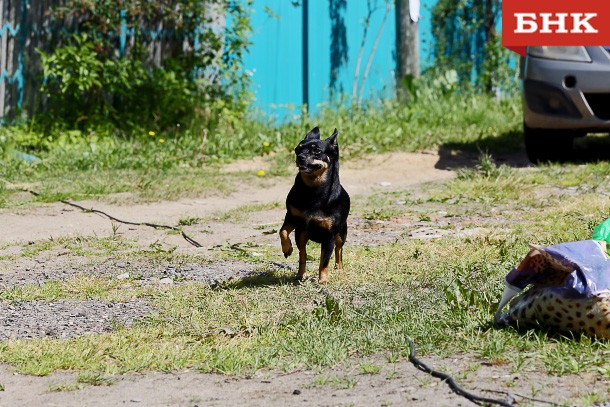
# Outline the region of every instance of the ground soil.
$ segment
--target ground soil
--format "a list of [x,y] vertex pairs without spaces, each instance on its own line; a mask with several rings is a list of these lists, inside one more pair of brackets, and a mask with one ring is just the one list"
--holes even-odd
[[[203,218],[206,222],[186,227],[186,232],[203,245],[203,249],[194,248],[179,235],[143,226],[118,225],[97,214],[84,212],[60,203],[36,205],[21,209],[0,210],[0,255],[20,254],[28,244],[42,239],[83,236],[107,237],[117,233],[143,247],[173,247],[178,253],[197,254],[201,261],[175,264],[126,260],[122,258],[92,258],[66,256],[70,250],[49,250],[32,257],[16,256],[18,260],[0,260],[0,288],[64,279],[82,273],[106,274],[120,280],[136,273],[149,284],[174,284],[181,280],[214,283],[230,278],[240,278],[261,272],[260,267],[235,259],[218,261],[213,249],[246,243],[278,246],[277,230],[283,218],[283,205],[234,215],[236,219],[222,215],[233,209],[249,205],[283,202],[292,182],[291,178],[277,177],[239,186],[233,194],[144,204],[110,204],[106,201],[78,202],[83,206],[105,211],[120,219],[174,225],[182,218]],[[17,374],[8,366],[0,366],[0,406],[106,406],[129,405],[158,406],[223,406],[242,404],[256,406],[412,405],[416,406],[471,405],[469,401],[451,391],[447,385],[414,368],[407,360],[390,363],[384,355],[377,355],[370,360],[384,367],[379,374],[363,375],[358,367],[362,360],[352,360],[328,370],[284,373],[260,371],[250,378],[235,378],[192,371],[134,374],[111,378],[108,386],[83,386],[69,391],[51,391],[76,381],[73,373],[57,373],[44,377]],[[512,374],[501,365],[490,365],[471,355],[455,355],[447,358],[425,357],[425,362],[452,375],[466,388],[483,396],[518,401],[523,405],[544,405],[539,400],[575,400],[597,391],[608,398],[608,383],[599,381],[592,375],[554,377],[541,374],[535,370]],[[108,331],[118,317],[123,324],[129,324],[151,311],[150,305],[140,300],[120,305],[98,301],[58,301],[51,304],[41,301],[26,303],[0,302],[0,339],[38,337],[62,338]],[[415,195],[423,183],[447,180],[455,176],[454,169],[473,164],[477,156],[452,158],[450,154],[424,153],[391,153],[345,163],[341,170],[343,184],[354,199],[363,199],[379,191],[408,191]],[[425,222],[414,218],[370,219],[354,216],[350,224],[349,244],[376,244],[411,238],[423,239],[444,235],[447,222],[457,222],[440,214]],[[453,233],[480,234],[479,218],[464,216]],[[265,162],[254,160],[234,163],[223,171],[258,171]],[[511,156],[504,159],[516,167],[526,165],[525,156]],[[485,219],[502,227],[502,217]],[[323,377],[341,378],[322,385]]]

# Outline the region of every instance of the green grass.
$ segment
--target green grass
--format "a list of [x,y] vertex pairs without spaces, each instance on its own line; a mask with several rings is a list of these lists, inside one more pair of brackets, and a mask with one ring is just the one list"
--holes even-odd
[[[115,373],[150,370],[170,371],[185,368],[228,374],[250,374],[259,369],[290,370],[328,367],[354,357],[386,353],[390,364],[409,353],[405,337],[413,338],[420,354],[446,356],[458,353],[474,354],[482,361],[505,366],[508,371],[521,371],[525,365],[556,376],[591,371],[602,377],[610,377],[605,361],[610,353],[609,342],[585,337],[566,337],[538,329],[522,330],[493,328],[491,320],[503,288],[501,279],[528,252],[528,243],[550,244],[588,238],[594,225],[610,213],[608,196],[594,194],[596,184],[607,175],[605,164],[595,163],[584,166],[547,166],[531,171],[500,169],[489,174],[476,173],[430,188],[430,196],[406,208],[424,213],[428,204],[449,213],[455,205],[433,197],[441,191],[454,190],[462,193],[461,212],[486,215],[491,203],[505,205],[507,224],[501,229],[469,238],[446,237],[430,240],[409,240],[378,246],[347,246],[343,273],[331,272],[331,283],[327,288],[334,299],[325,298],[313,281],[294,286],[292,272],[264,266],[273,261],[284,261],[277,247],[256,247],[263,257],[240,256],[259,265],[266,274],[213,286],[187,282],[167,287],[152,286],[137,278],[119,281],[103,276],[77,276],[64,281],[0,290],[0,298],[10,300],[70,298],[127,301],[137,297],[149,300],[159,311],[133,327],[118,327],[116,331],[101,335],[88,335],[67,340],[37,339],[0,342],[0,361],[11,364],[24,373],[43,375],[58,370],[68,369],[82,372],[84,382],[95,382]],[[486,189],[489,199],[483,199],[472,193],[474,183],[492,182],[498,174],[503,177],[507,171],[520,180],[521,192],[506,192],[506,188]],[[579,189],[530,208],[535,199],[525,199],[539,188],[568,188],[579,184]],[[190,256],[134,250],[125,245],[126,254],[147,261],[188,261]],[[86,242],[88,246],[120,252],[121,238]],[[355,384],[341,378],[322,375],[315,384],[347,388]],[[362,361],[359,366],[361,373],[376,374],[380,366]],[[380,211],[394,204],[396,195],[390,194],[379,202]],[[52,250],[47,241],[33,244],[32,251]],[[69,247],[77,243],[68,240],[61,245]],[[313,258],[309,275],[315,275]],[[459,220],[461,213],[451,219]]]
[[77,382],[91,385],[96,386],[108,386],[113,383],[113,379],[98,373],[81,372],[83,373],[78,374]]
[[50,392],[67,392],[80,390],[82,388],[81,384],[80,384],[76,382],[57,382],[59,383],[54,383],[50,384],[48,388]]
[[360,372],[363,374],[367,374],[374,375],[379,373],[383,367],[384,366],[368,361],[364,361],[359,364],[359,366]]
[[[220,174],[213,168],[174,168],[166,171],[142,169],[120,169],[88,170],[68,172],[63,168],[46,169],[40,164],[33,164],[22,172],[1,176],[1,178],[17,182],[17,186],[13,188],[9,186],[1,190],[3,199],[0,203],[5,207],[12,207],[35,202],[52,202],[60,200],[71,200],[76,201],[90,199],[127,202],[142,202],[164,200],[174,200],[179,198],[203,196],[213,194],[227,194],[233,191],[235,183],[250,179],[254,180],[255,174]],[[28,194],[20,193],[18,189],[24,187],[41,194],[37,197]]]
[[315,386],[329,386],[338,389],[350,389],[356,386],[358,382],[357,380],[351,377],[347,376],[338,376],[322,375],[314,379],[313,384]]
[[[29,284],[10,288],[0,292],[0,299],[12,301],[29,301],[43,299],[49,299],[53,300],[66,298],[86,300],[87,299],[100,299],[112,301],[127,301],[130,295],[134,296],[134,289],[132,288],[122,280],[93,276],[95,275],[81,275],[67,280],[52,281],[42,285]],[[146,295],[144,290],[140,290],[139,296],[145,296]]]
[[242,205],[236,208],[228,210],[218,212],[217,214],[212,216],[213,219],[221,221],[229,221],[233,223],[239,223],[243,222],[247,215],[256,212],[280,208],[283,204],[278,201],[274,202],[258,204],[252,204]]
[[[483,154],[475,168],[469,168],[459,171],[457,179],[449,184],[439,187],[433,184],[429,190],[431,194],[430,199],[434,201],[445,202],[449,201],[454,204],[476,202],[492,204],[503,204],[510,203],[537,206],[546,205],[546,199],[554,200],[563,199],[571,193],[567,188],[576,189],[580,192],[601,193],[608,193],[608,174],[610,174],[610,163],[605,161],[595,162],[586,165],[574,164],[549,164],[530,169],[526,171],[503,165],[498,166],[490,160],[489,155]],[[545,193],[542,199],[536,194],[536,190],[541,190]],[[550,189],[555,189],[550,195],[546,192]]]
[[125,251],[136,248],[134,241],[127,241],[120,238],[115,234],[116,236],[100,238],[88,236],[65,237],[53,238],[38,241],[25,245],[22,254],[25,257],[33,257],[45,252],[53,250],[65,250],[66,254],[82,256],[102,256],[100,255],[110,256],[118,250]]
[[203,219],[198,217],[186,217],[179,219],[178,224],[180,226],[190,226],[194,225],[199,224],[203,221]]
[[96,198],[144,201],[188,197],[231,191],[236,180],[256,182],[256,173],[223,174],[218,171],[218,163],[264,155],[270,166],[267,176],[288,176],[287,169],[293,161],[293,149],[311,127],[320,125],[324,134],[330,134],[335,127],[339,128],[342,159],[394,150],[415,151],[440,148],[462,152],[491,151],[502,152],[519,150],[521,141],[518,96],[500,100],[484,95],[454,93],[445,95],[429,92],[409,103],[386,101],[361,107],[325,107],[315,118],[302,113],[297,121],[276,125],[244,117],[224,127],[220,125],[203,143],[200,131],[193,128],[174,133],[149,137],[145,132],[127,137],[93,133],[76,137],[68,133],[49,136],[38,134],[26,126],[1,129],[11,148],[39,156],[39,160],[27,164],[8,152],[1,157],[0,178],[14,184],[41,192],[37,199],[19,192],[0,181],[0,208],[27,204],[33,200],[49,202],[65,199],[81,200]]
[[[69,299],[121,301],[143,298],[159,310],[139,323],[100,335],[87,335],[66,340],[43,339],[0,341],[0,360],[27,374],[45,375],[58,370],[78,371],[77,382],[54,385],[54,391],[69,391],[83,384],[108,385],[116,373],[152,370],[173,371],[186,368],[235,375],[249,375],[262,368],[289,371],[307,368],[319,371],[355,357],[361,374],[378,374],[384,366],[366,361],[369,355],[385,354],[387,363],[394,363],[408,355],[407,336],[416,342],[419,354],[444,357],[468,352],[482,362],[501,366],[508,372],[535,371],[559,376],[590,372],[602,380],[610,377],[606,361],[610,351],[608,340],[564,336],[541,329],[494,328],[491,323],[506,273],[528,252],[528,243],[551,244],[589,238],[593,227],[610,214],[608,187],[609,162],[551,165],[523,169],[495,163],[490,154],[482,153],[476,166],[460,170],[455,180],[424,185],[418,192],[378,193],[354,200],[352,215],[374,221],[408,217],[420,222],[433,222],[440,212],[452,222],[445,228],[480,227],[483,231],[470,237],[447,236],[429,240],[401,240],[392,244],[345,246],[345,271],[331,273],[328,289],[334,299],[327,299],[313,280],[295,286],[292,272],[269,266],[270,262],[285,262],[278,245],[270,247],[243,242],[219,246],[204,256],[185,255],[154,243],[144,250],[117,235],[109,238],[82,237],[37,241],[3,262],[68,250],[67,256],[98,260],[107,257],[138,260],[145,265],[207,262],[206,257],[230,257],[253,263],[264,274],[212,286],[188,281],[165,286],[148,284],[143,277],[129,268],[130,278],[120,280],[104,275],[81,274],[59,281],[0,289],[0,300],[15,301]],[[271,152],[271,176],[284,176],[295,144],[314,122],[306,115],[301,121],[270,128],[260,124],[210,136],[203,161],[200,140],[187,134],[160,143],[152,139],[99,139],[65,144],[37,151],[42,161],[29,165],[10,159],[0,169],[0,177],[42,191],[41,201],[99,198],[114,200],[117,193],[127,193],[132,201],[179,198],[229,192],[237,185],[252,184],[264,187],[266,180],[251,173],[221,173],[219,163]],[[416,151],[441,148],[441,153],[516,152],[521,141],[518,100],[452,95],[403,106],[384,101],[378,108],[324,110],[315,122],[325,130],[339,127],[343,159],[392,150]],[[252,213],[278,208],[279,203],[238,207],[212,216],[217,222],[239,222]],[[312,381],[314,385],[349,389],[357,384],[352,377],[322,373]],[[28,204],[34,198],[12,190],[0,182],[0,207]],[[207,219],[183,217],[178,225],[189,226],[205,223]],[[309,265],[309,276],[315,276],[317,246]],[[582,399],[591,404],[601,397],[593,392]],[[269,152],[258,145],[264,141],[270,142]]]

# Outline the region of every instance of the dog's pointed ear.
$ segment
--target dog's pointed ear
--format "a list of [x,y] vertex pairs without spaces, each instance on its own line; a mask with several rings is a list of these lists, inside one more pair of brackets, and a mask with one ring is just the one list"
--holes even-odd
[[338,135],[338,131],[335,127],[333,134],[330,137],[326,139],[331,145],[336,146],[338,145],[337,139]]
[[320,138],[320,133],[318,125],[309,132],[307,134],[305,138],[307,140],[315,139],[319,140]]

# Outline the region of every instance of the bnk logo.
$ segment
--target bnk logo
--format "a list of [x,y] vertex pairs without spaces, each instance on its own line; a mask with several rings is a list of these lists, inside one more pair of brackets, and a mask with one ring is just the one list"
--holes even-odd
[[[515,13],[517,27],[513,33],[533,33],[537,32],[542,33],[596,33],[599,31],[591,25],[590,20],[598,15],[595,13],[541,13],[538,15],[535,13]],[[571,16],[571,20],[566,23],[567,18]],[[565,28],[570,24],[570,29]]]
[[610,45],[610,2],[597,0],[504,0],[502,4],[502,42],[504,46],[523,55],[527,46],[545,46]]

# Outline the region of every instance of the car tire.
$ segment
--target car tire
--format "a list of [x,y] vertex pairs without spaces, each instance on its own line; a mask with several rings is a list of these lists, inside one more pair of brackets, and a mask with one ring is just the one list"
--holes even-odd
[[525,148],[528,159],[535,164],[553,161],[565,161],[569,159],[573,150],[573,143],[575,136],[573,133],[560,130],[544,129],[535,129],[524,125],[524,134]]

